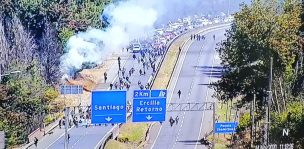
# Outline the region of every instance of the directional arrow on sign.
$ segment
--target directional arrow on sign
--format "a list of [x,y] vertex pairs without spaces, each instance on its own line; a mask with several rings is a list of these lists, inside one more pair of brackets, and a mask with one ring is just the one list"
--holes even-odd
[[153,118],[149,115],[145,117],[148,119],[146,120],[151,120]]
[[166,96],[166,92],[162,91],[160,91],[159,96],[160,97],[165,97]]
[[113,119],[112,118],[108,116],[108,117],[104,119],[109,122]]

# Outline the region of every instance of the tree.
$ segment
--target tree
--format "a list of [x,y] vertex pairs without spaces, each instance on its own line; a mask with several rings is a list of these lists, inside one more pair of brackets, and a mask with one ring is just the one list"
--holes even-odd
[[239,104],[244,107],[253,100],[253,94],[256,94],[256,100],[258,104],[257,117],[262,118],[265,113],[265,102],[268,96],[269,85],[270,57],[273,57],[273,61],[272,102],[271,112],[281,113],[287,110],[287,104],[293,101],[294,97],[290,94],[291,86],[297,76],[294,75],[295,69],[295,64],[299,55],[300,51],[298,47],[298,31],[301,25],[300,19],[301,9],[301,1],[297,0],[286,0],[282,1],[276,0],[254,0],[251,5],[243,5],[242,10],[234,15],[235,20],[232,25],[230,30],[227,31],[226,35],[227,39],[222,42],[217,50],[219,52],[224,68],[224,73],[221,79],[213,86],[220,100],[228,100],[240,96],[242,100]]
[[12,32],[12,34],[10,38],[12,39],[11,46],[11,50],[9,56],[9,58],[11,62],[12,63],[24,66],[31,64],[31,63],[37,56],[37,54],[35,50],[37,49],[37,46],[34,39],[30,34],[30,33],[25,30],[17,16],[14,16],[11,25],[11,29],[8,30]]
[[59,69],[60,61],[60,57],[63,53],[63,49],[58,39],[57,33],[49,22],[47,22],[46,25],[45,30],[42,36],[42,38],[39,45],[41,50],[39,53],[40,53],[40,61],[42,65],[44,77],[47,83],[48,84],[55,85],[58,81],[60,78],[60,67]]
[[11,146],[18,144],[25,143],[29,133],[41,126],[43,118],[46,114],[46,106],[49,104],[43,100],[44,93],[47,88],[41,76],[38,63],[35,61],[33,61],[32,65],[27,67],[17,66],[17,68],[23,72],[17,79],[12,77],[6,82],[5,86],[1,86],[0,92],[2,96],[0,99],[0,109],[1,113],[0,115],[1,121],[5,125],[0,129],[7,131],[8,145]]
[[0,15],[0,46],[1,44],[0,49],[0,74],[2,74],[7,70],[8,64],[8,55],[10,50],[9,49],[9,45],[7,41],[7,39],[5,35],[5,31],[3,21],[3,19]]
[[[304,121],[304,116],[303,103],[301,102],[295,102],[293,103],[289,103],[287,107],[287,110],[279,114],[277,113],[273,113],[272,118],[273,126],[272,124],[271,130],[272,138],[271,136],[272,142],[283,144],[286,143],[295,143],[296,148],[303,148],[304,146],[304,133],[303,135],[304,127],[303,129]],[[289,129],[290,131],[289,136],[283,136],[282,133],[283,129]]]
[[[243,97],[243,101],[251,101],[254,93],[258,93],[257,98],[261,102],[265,96],[267,98],[268,81],[270,61],[270,57],[274,57],[274,86],[280,86],[280,81],[287,83],[282,85],[283,89],[290,81],[291,73],[293,69],[292,66],[294,64],[295,54],[297,51],[297,30],[299,29],[300,23],[299,17],[300,13],[299,1],[295,0],[287,0],[282,4],[274,0],[270,1],[258,0],[253,2],[251,6],[244,5],[241,11],[235,15],[235,21],[230,29],[227,33],[227,40],[222,42],[218,50],[220,57],[225,68],[225,73],[222,78],[214,88],[222,95],[222,99],[230,99],[242,95]],[[284,94],[282,91],[281,95],[280,102],[283,98]],[[277,105],[277,109],[282,108]],[[280,88],[275,88],[279,91]]]

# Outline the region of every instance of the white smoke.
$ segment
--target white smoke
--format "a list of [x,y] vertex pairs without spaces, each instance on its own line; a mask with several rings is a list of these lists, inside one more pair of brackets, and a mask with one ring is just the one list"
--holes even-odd
[[[221,7],[225,13],[226,7],[223,0],[191,0],[187,1],[183,0],[125,0],[121,1],[115,2],[106,7],[102,15],[107,17],[109,24],[108,28],[102,30],[90,28],[85,32],[79,33],[73,36],[68,40],[66,48],[68,49],[68,53],[64,54],[61,58],[61,67],[64,74],[69,74],[72,70],[81,69],[83,62],[91,62],[99,64],[112,53],[128,46],[131,41],[147,36],[147,33],[153,32],[156,25],[162,24],[178,18],[195,14],[207,13],[216,7]],[[237,4],[242,0],[238,0]]]

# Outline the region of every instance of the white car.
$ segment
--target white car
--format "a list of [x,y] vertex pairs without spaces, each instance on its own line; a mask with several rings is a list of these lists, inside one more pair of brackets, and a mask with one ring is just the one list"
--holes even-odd
[[141,48],[141,45],[138,43],[134,43],[132,46],[132,51],[135,53],[140,52]]
[[216,24],[220,22],[220,20],[219,19],[215,19],[212,21]]

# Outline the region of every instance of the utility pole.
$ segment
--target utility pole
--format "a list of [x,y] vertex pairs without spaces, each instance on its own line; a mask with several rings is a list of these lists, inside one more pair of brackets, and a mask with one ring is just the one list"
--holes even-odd
[[65,114],[65,134],[64,145],[64,149],[68,149],[68,129],[69,125],[68,118],[68,111],[69,113],[68,107],[65,107],[65,112],[64,110]]
[[266,125],[265,129],[266,127],[265,134],[265,138],[264,143],[267,147],[269,144],[269,137],[270,115],[271,108],[272,90],[272,75],[273,71],[272,73],[273,61],[273,57],[271,57],[270,62],[270,68],[269,81],[269,85],[268,96],[266,110],[266,117],[265,121],[266,119],[265,127]]
[[230,0],[228,0],[228,14],[227,14],[229,17],[230,13]]
[[212,145],[213,143],[212,148],[214,149],[215,147],[215,116],[216,118],[215,113],[215,101],[213,104],[213,141]]
[[255,128],[254,130],[255,127],[254,126],[255,122],[254,124],[255,115],[254,117],[255,113],[255,106],[256,94],[254,94],[254,96],[252,106],[252,112],[251,110],[252,117],[252,121],[251,132],[252,130],[251,135],[251,148],[254,148],[254,144],[255,134]]

